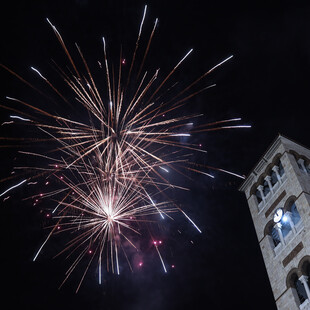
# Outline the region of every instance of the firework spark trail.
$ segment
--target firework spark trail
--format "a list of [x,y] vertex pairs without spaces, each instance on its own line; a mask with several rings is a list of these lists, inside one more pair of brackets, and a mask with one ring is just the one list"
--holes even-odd
[[[80,47],[75,45],[84,67],[83,74],[79,71],[57,28],[47,19],[55,34],[72,68],[66,70],[56,64],[57,70],[64,82],[75,96],[76,101],[85,109],[88,119],[83,121],[53,114],[25,101],[6,96],[8,100],[21,105],[24,110],[20,112],[11,106],[0,106],[23,116],[11,115],[11,119],[22,121],[25,126],[33,126],[48,139],[35,139],[39,142],[51,142],[49,149],[41,152],[18,151],[22,155],[47,161],[45,166],[16,166],[13,171],[29,171],[37,173],[4,191],[0,197],[24,183],[37,184],[33,179],[43,176],[55,181],[57,187],[29,197],[31,198],[50,199],[54,204],[51,213],[56,222],[34,256],[34,262],[50,239],[58,233],[71,233],[71,239],[57,255],[67,253],[67,258],[72,258],[72,262],[67,271],[63,284],[83,259],[89,260],[77,288],[78,291],[92,263],[97,262],[99,272],[98,281],[102,283],[102,270],[105,262],[106,269],[119,274],[120,270],[120,254],[122,250],[132,271],[131,263],[124,246],[125,241],[133,250],[138,251],[135,240],[143,234],[143,229],[150,231],[149,226],[158,219],[158,214],[163,219],[176,212],[183,215],[199,233],[203,232],[185,212],[168,198],[162,201],[162,197],[167,197],[166,191],[170,189],[189,190],[169,180],[170,171],[189,178],[187,171],[198,173],[215,178],[204,169],[213,169],[243,178],[238,174],[222,169],[204,165],[197,169],[190,167],[197,164],[190,162],[188,151],[207,153],[199,145],[183,142],[181,138],[190,138],[194,134],[211,131],[238,128],[249,128],[249,125],[230,125],[242,119],[235,118],[197,125],[190,120],[203,117],[202,113],[177,117],[172,114],[182,108],[195,96],[215,85],[203,86],[196,90],[191,90],[204,78],[233,57],[231,56],[218,63],[171,98],[164,96],[178,84],[173,80],[174,74],[194,50],[189,50],[172,68],[166,76],[159,79],[159,68],[151,73],[142,71],[158,23],[156,19],[145,49],[141,63],[137,65],[137,59],[143,27],[147,11],[145,5],[127,77],[122,72],[122,48],[120,54],[119,67],[115,70],[108,57],[106,39],[102,37],[104,66],[100,66],[105,75],[106,87],[102,96]],[[72,108],[72,104],[62,94],[37,68],[30,68],[60,97]],[[46,96],[23,78],[2,64],[1,66],[42,95]],[[158,245],[154,243],[156,251],[165,272],[168,272]],[[133,95],[127,90],[134,87]],[[3,126],[14,122],[2,122]]]
[[3,122],[1,125],[1,126],[6,125],[12,124],[15,122],[13,121],[5,121],[7,122]]
[[17,184],[12,186],[0,194],[0,197],[4,195],[13,189],[18,187],[25,183],[26,181],[27,183],[27,179],[26,179],[22,181]]
[[39,70],[33,67],[30,68],[39,75],[53,90],[54,91],[67,103],[69,103],[67,99],[59,92],[47,78],[43,76]]
[[19,116],[14,115],[10,115],[10,118],[15,119],[21,120],[24,121],[31,122],[31,120],[29,119],[23,118]]
[[193,225],[201,234],[202,232],[199,228],[189,216],[182,210],[181,211],[184,215]]
[[[96,239],[101,239],[100,244],[110,242],[111,248],[115,248],[115,260],[117,273],[119,273],[118,248],[120,244],[116,244],[113,237],[108,237],[115,235],[115,224],[118,224],[118,233],[127,240],[130,240],[120,230],[120,224],[123,228],[139,233],[126,222],[130,221],[130,217],[143,217],[161,212],[175,212],[175,209],[159,209],[163,203],[158,206],[156,206],[148,194],[148,197],[153,203],[139,207],[132,207],[135,201],[141,199],[137,195],[130,190],[132,183],[122,188],[120,193],[116,194],[116,187],[110,183],[108,187],[101,187],[98,183],[93,184],[93,179],[91,185],[83,178],[84,171],[78,171],[84,181],[78,185],[69,182],[72,181],[64,181],[69,188],[75,192],[76,196],[73,204],[62,201],[58,204],[67,209],[66,214],[72,209],[83,213],[84,217],[78,221],[79,229],[85,231],[85,233],[78,235],[65,250],[75,246],[79,247],[88,240],[92,235]],[[60,223],[60,221],[64,221],[68,218],[72,218],[73,222],[64,223],[62,226],[74,231],[76,228],[76,215],[63,216],[59,215],[59,220],[39,249],[34,258],[35,261],[39,254]],[[80,255],[68,272],[69,276],[84,255]],[[82,185],[87,185],[87,190],[82,189]],[[105,194],[101,190],[109,190]],[[81,253],[86,253],[86,247]],[[75,247],[73,251],[77,251]],[[88,170],[87,166],[85,169]]]
[[147,56],[151,43],[153,37],[158,23],[158,18],[156,18],[153,29],[150,36],[147,47],[146,48],[143,58],[143,59],[140,66],[137,76],[137,80],[138,80],[142,71],[143,65],[144,67],[145,60]]
[[155,247],[158,254],[163,267],[165,273],[167,273],[167,270],[161,254],[158,248],[157,243],[153,242],[155,243]]
[[132,59],[128,75],[127,80],[126,87],[127,89],[130,79],[132,70],[135,62],[136,56],[137,51],[139,46],[139,42],[141,37],[142,30],[145,18],[147,10],[147,5],[145,5],[143,14],[142,21],[141,21],[138,35],[136,43],[135,48]]

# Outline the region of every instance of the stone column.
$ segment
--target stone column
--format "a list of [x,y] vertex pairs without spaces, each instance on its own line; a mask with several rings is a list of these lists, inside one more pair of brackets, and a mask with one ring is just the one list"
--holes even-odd
[[283,226],[279,223],[278,222],[275,226],[276,229],[280,238],[280,240],[283,246],[284,244],[285,246],[285,241],[282,233],[281,226]]
[[278,166],[274,166],[272,169],[276,174],[277,178],[280,183],[282,183],[282,182],[279,172],[279,167]]
[[265,197],[263,191],[263,186],[261,185],[259,185],[257,189],[258,189],[261,195],[261,197],[264,203],[265,203]]
[[266,180],[267,183],[270,190],[272,194],[274,193],[273,188],[271,182],[271,177],[269,176],[267,176],[263,179]]

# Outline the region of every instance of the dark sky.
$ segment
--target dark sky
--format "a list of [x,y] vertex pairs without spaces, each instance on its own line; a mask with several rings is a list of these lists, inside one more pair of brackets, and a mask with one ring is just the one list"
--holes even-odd
[[[149,4],[145,28],[150,29],[155,18],[159,17],[159,24],[150,55],[149,66],[168,72],[190,48],[195,50],[176,75],[183,84],[194,79],[230,55],[235,56],[205,80],[205,86],[216,82],[216,86],[195,99],[184,113],[191,111],[202,112],[207,122],[241,116],[243,124],[250,124],[253,128],[212,132],[198,137],[208,153],[203,160],[210,165],[247,175],[278,133],[310,147],[309,96],[310,50],[310,5],[298,5],[291,1],[276,1],[266,4],[262,1],[252,1],[245,4],[237,1],[124,1],[93,1],[89,0],[63,1],[11,1],[1,11],[1,63],[13,69],[40,88],[40,84],[29,67],[34,66],[46,73],[51,71],[51,58],[62,61],[65,57],[46,19],[47,16],[61,33],[70,48],[77,42],[90,63],[94,60],[93,67],[102,56],[102,36],[106,37],[109,51],[118,53],[120,43],[130,59],[145,4]],[[170,264],[176,265],[164,274],[157,256],[150,257],[150,263],[134,273],[125,270],[121,275],[106,275],[106,281],[100,287],[91,269],[79,292],[75,294],[76,284],[83,269],[77,271],[62,289],[58,290],[66,267],[63,259],[52,259],[58,244],[51,244],[47,254],[34,263],[32,257],[46,233],[41,229],[43,219],[36,209],[22,200],[24,191],[16,192],[16,197],[2,206],[2,269],[1,276],[5,289],[1,290],[3,304],[9,303],[8,309],[26,306],[33,309],[256,309],[276,309],[245,197],[238,190],[241,179],[217,173],[215,179],[197,177],[191,184],[192,192],[184,196],[183,205],[187,205],[191,215],[202,230],[202,235],[185,222],[182,237],[172,232],[169,248],[164,250]],[[25,98],[31,93],[11,75],[1,71],[1,102],[5,102],[5,96]],[[11,171],[14,151],[2,152],[1,178]],[[8,114],[3,111],[0,115],[0,123],[7,120]],[[1,128],[1,136],[8,134]],[[1,188],[7,188],[6,183],[1,183]]]

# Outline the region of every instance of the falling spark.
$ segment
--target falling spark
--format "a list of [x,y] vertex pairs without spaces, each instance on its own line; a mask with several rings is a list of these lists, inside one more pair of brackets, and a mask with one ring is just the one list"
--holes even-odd
[[187,137],[192,136],[189,134],[181,133],[179,134],[172,134],[169,136],[174,136]]
[[215,70],[215,69],[219,67],[228,61],[234,56],[232,55],[228,57],[213,67],[207,72],[210,73]]
[[47,80],[38,70],[33,67],[30,68],[37,73],[42,79]]
[[10,118],[14,119],[18,119],[24,121],[31,122],[31,120],[29,119],[23,118],[19,116],[14,115],[10,115]]
[[5,125],[12,124],[15,122],[13,121],[5,121],[7,122],[3,122],[1,125],[1,126]]
[[3,201],[4,202],[10,198],[10,196],[8,196],[4,198]]
[[28,183],[26,184],[28,185],[35,185],[39,182],[30,182]]
[[154,242],[155,247],[158,254],[163,268],[165,273],[167,273],[167,270],[161,254],[158,248],[157,242]]
[[159,168],[168,173],[169,171],[169,170],[163,167],[159,166]]
[[193,225],[201,234],[202,232],[190,217],[182,210],[182,212],[184,215]]
[[0,197],[4,195],[8,192],[15,188],[16,188],[20,186],[28,180],[26,179],[24,180],[19,183],[15,185],[14,185],[6,190],[0,194]]
[[245,177],[235,173],[228,171],[223,169],[217,168],[218,171],[221,171],[226,173],[237,177],[243,179],[245,179]]

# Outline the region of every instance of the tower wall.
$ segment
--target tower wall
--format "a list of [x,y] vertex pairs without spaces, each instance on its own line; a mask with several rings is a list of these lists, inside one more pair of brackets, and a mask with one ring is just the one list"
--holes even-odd
[[[310,291],[307,299],[304,286],[310,284],[305,284],[302,271],[302,264],[308,256],[310,261],[310,165],[308,170],[306,165],[310,159],[310,150],[284,137],[279,135],[259,161],[239,189],[245,193],[261,250],[277,307],[282,310],[310,309]],[[301,219],[296,223],[290,222],[290,231],[284,237],[284,219],[276,226],[273,217],[278,208],[282,208],[287,215],[291,216],[289,205],[293,201]],[[279,165],[283,166],[283,175],[279,176],[275,184],[271,184],[270,174],[273,173],[273,182],[275,178],[275,169],[279,171]],[[283,238],[279,244],[275,244],[274,232],[269,232],[277,227],[278,235],[283,234]],[[292,282],[297,276],[299,280],[298,284]],[[299,297],[301,290],[306,299]],[[303,287],[300,289],[301,280]]]

